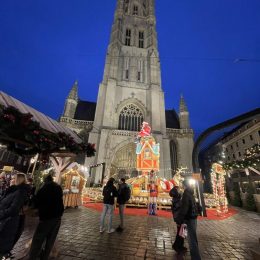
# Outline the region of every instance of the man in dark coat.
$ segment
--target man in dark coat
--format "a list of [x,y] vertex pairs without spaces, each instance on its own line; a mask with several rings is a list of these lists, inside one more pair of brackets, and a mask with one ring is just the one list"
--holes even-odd
[[115,197],[119,196],[116,188],[114,185],[115,180],[114,178],[110,178],[107,183],[103,189],[103,197],[104,195],[103,201],[104,205],[103,206],[103,211],[101,215],[100,226],[100,233],[103,233],[104,231],[104,225],[106,214],[108,214],[109,219],[108,224],[108,228],[107,233],[112,233],[116,230],[112,228],[112,220],[113,216],[114,208]]
[[117,201],[119,205],[120,224],[116,231],[120,232],[123,231],[124,227],[124,211],[126,202],[130,199],[131,192],[129,186],[125,183],[125,179],[123,178],[122,177],[119,184],[118,195]]
[[[64,210],[63,199],[63,193],[62,188],[58,184],[53,181],[53,176],[49,175],[44,179],[44,184],[38,192],[35,197],[35,205],[39,212],[39,217],[40,221],[34,234],[30,251],[29,260],[35,260],[39,255],[41,260],[47,260],[50,254],[57,236],[61,223],[61,218],[63,214]],[[44,241],[46,243],[43,250]]]
[[176,218],[176,222],[179,226],[183,223],[187,223],[188,237],[188,241],[190,249],[191,257],[192,260],[200,260],[201,258],[199,250],[197,236],[196,232],[197,226],[197,221],[198,211],[196,202],[194,196],[194,190],[192,186],[190,185],[188,180],[184,180],[183,185],[185,189],[182,198],[181,203],[181,207]]
[[[169,194],[172,198],[172,210],[174,221],[176,222],[177,217],[181,207],[181,195],[179,191],[179,186],[174,186],[171,190]],[[184,238],[179,235],[181,225],[176,223],[177,225],[177,230],[175,242],[173,243],[172,248],[178,253],[184,252],[188,249],[185,247],[184,246]]]
[[19,238],[18,236],[18,232],[20,216],[19,215],[23,206],[28,199],[28,187],[25,183],[25,174],[18,174],[15,178],[15,183],[6,190],[5,195],[1,198],[0,203],[0,259],[4,256],[6,257],[10,256],[10,251],[12,250],[15,243]]

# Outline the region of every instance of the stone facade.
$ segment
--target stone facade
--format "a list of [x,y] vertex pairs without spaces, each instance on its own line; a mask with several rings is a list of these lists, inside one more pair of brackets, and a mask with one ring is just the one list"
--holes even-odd
[[[88,110],[89,117],[84,116],[80,119],[78,104],[83,102],[78,99],[77,90],[79,83],[75,83],[66,101],[64,112],[60,120],[64,124],[78,132],[84,131],[89,134],[88,142],[96,144],[97,150],[96,158],[86,158],[86,166],[106,162],[106,176],[124,169],[127,174],[135,168],[134,152],[131,148],[142,121],[148,121],[152,128],[152,133],[161,148],[160,163],[160,175],[169,179],[178,167],[187,167],[190,172],[192,170],[193,131],[190,127],[189,113],[183,98],[181,97],[179,117],[174,110],[165,110],[164,94],[161,84],[161,75],[160,62],[157,44],[157,34],[156,29],[155,6],[153,0],[118,0],[113,23],[110,41],[107,53],[103,79],[99,87],[98,99],[95,109],[95,115]],[[98,168],[95,174],[95,182],[99,182],[101,178],[101,172]],[[130,154],[118,152],[127,151],[128,146]],[[83,108],[80,114],[85,113]]]
[[[256,115],[256,117],[247,121],[242,123],[229,132],[225,133],[226,134],[215,141],[215,142],[205,149],[200,153],[200,165],[202,169],[202,173],[206,179],[206,185],[210,187],[210,179],[211,169],[212,163],[216,162],[231,163],[235,161],[240,161],[244,159],[246,151],[256,145],[260,143],[260,117]],[[256,193],[260,193],[260,175],[250,169],[248,177],[245,170],[246,169],[235,169],[228,172],[230,178],[228,178],[228,185],[230,190],[233,190],[234,183],[239,183],[242,192],[246,192],[250,180],[251,184],[252,183]],[[259,164],[255,167],[259,172]]]

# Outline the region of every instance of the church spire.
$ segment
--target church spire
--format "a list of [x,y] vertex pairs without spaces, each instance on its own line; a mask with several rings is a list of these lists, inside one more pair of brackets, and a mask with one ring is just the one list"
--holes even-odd
[[185,101],[183,95],[181,95],[179,111],[180,128],[183,129],[190,129],[190,125],[189,112]]
[[78,82],[76,79],[75,81],[70,92],[68,96],[68,99],[72,99],[78,101]]
[[188,112],[187,106],[183,96],[181,93],[180,105],[180,109],[179,107],[180,112]]
[[76,80],[73,85],[65,102],[64,113],[63,112],[63,117],[74,118],[74,117],[78,103],[79,98],[78,97],[78,81]]

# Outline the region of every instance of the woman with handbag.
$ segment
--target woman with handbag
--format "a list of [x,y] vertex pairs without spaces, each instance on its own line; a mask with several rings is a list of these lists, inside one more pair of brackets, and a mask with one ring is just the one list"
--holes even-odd
[[[175,185],[171,190],[169,194],[172,199],[172,210],[174,221],[176,222],[176,219],[178,216],[179,211],[181,207],[181,201],[182,197],[180,192],[178,183],[176,183],[176,187]],[[178,253],[185,253],[187,250],[186,246],[185,248],[184,245],[184,238],[181,236],[180,235],[181,225],[180,225],[176,223],[177,226],[176,238],[175,239],[174,243],[172,244],[172,248]]]
[[10,252],[13,248],[16,241],[17,243],[17,237],[20,221],[20,213],[24,205],[28,198],[28,186],[26,183],[26,178],[24,174],[18,173],[15,178],[15,185],[10,186],[3,197],[1,198],[0,203],[0,259],[5,259],[10,256]]

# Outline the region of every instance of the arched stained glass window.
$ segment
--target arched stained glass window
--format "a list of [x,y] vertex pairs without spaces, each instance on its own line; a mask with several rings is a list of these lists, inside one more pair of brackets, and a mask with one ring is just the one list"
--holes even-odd
[[118,128],[121,130],[136,131],[140,131],[141,125],[144,120],[144,116],[140,108],[133,104],[128,104],[130,105],[126,105],[121,111],[119,117],[119,123]]

